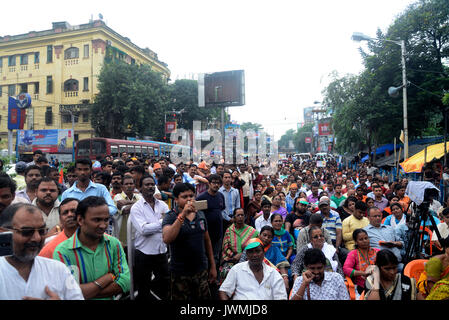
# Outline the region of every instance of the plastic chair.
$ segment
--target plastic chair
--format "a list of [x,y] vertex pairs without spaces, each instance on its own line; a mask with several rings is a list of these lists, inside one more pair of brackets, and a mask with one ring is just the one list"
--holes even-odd
[[404,269],[404,275],[408,276],[410,278],[414,278],[417,283],[419,279],[421,274],[425,269],[425,263],[429,260],[427,259],[415,259],[417,260],[413,260],[408,263],[407,264]]
[[365,292],[364,290],[360,296],[359,300],[364,300],[365,296]]
[[347,276],[345,276],[345,283],[351,300],[356,300],[356,297],[355,286],[351,278]]
[[384,225],[384,223],[387,217],[386,217],[382,219],[381,224]]
[[136,295],[136,293],[134,290],[133,270],[134,260],[134,229],[132,224],[131,219],[128,219],[127,224],[127,242],[128,260],[128,264],[130,275],[130,300],[134,300]]

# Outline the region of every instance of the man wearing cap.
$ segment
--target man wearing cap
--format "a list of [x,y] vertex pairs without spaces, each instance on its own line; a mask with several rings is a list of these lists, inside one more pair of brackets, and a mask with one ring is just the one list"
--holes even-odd
[[304,197],[296,200],[294,208],[292,212],[288,214],[285,220],[285,230],[289,232],[296,240],[295,232],[295,228],[296,230],[298,223],[304,227],[308,225],[311,213],[307,209],[309,204]]
[[25,176],[25,172],[27,167],[27,165],[25,162],[21,161],[17,163],[15,167],[15,170],[17,174],[13,179],[16,183],[17,187],[17,192],[26,188]]
[[318,204],[319,209],[318,213],[322,215],[323,219],[323,227],[328,230],[330,234],[332,239],[332,243],[336,249],[341,263],[343,264],[346,258],[348,251],[344,246],[342,234],[342,223],[339,214],[335,211],[330,208],[330,199],[325,196],[320,198],[319,205]]
[[283,278],[276,269],[263,263],[264,257],[264,251],[262,243],[260,239],[256,238],[250,240],[249,244],[245,247],[248,261],[234,265],[229,272],[225,280],[222,284],[219,290],[219,296],[220,300],[287,300],[287,294]]

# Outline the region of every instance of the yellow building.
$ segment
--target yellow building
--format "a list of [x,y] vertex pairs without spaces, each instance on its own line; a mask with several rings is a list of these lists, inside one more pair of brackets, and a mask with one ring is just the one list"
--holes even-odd
[[101,20],[95,20],[85,24],[72,26],[65,22],[53,22],[53,29],[42,31],[32,31],[26,34],[0,37],[0,127],[1,147],[7,149],[8,95],[16,96],[20,93],[26,92],[30,94],[32,99],[32,107],[28,109],[24,129],[34,130],[51,129],[72,129],[72,116],[73,114],[75,140],[87,138],[94,136],[89,114],[89,109],[98,91],[97,87],[98,77],[104,62],[117,59],[132,63],[151,65],[154,70],[162,73],[163,77],[168,80],[170,73],[166,63],[159,61],[156,53],[147,48],[143,49],[135,45],[127,38],[122,36],[110,28]]

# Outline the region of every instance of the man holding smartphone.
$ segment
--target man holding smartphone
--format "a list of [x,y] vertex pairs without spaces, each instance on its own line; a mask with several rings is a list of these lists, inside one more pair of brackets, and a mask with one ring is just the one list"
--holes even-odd
[[211,241],[209,236],[207,220],[202,211],[197,211],[194,203],[195,189],[189,182],[175,185],[173,193],[177,207],[166,215],[162,223],[162,231],[163,241],[170,246],[171,259],[170,263],[171,281],[171,300],[207,300],[211,299],[211,295],[209,287],[209,283],[215,283],[217,276],[217,271],[213,254]]

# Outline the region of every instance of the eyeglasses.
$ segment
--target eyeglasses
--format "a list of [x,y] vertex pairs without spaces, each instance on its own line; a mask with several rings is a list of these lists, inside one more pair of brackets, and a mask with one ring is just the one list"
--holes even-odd
[[324,238],[324,236],[322,235],[316,235],[311,238],[315,239]]
[[26,237],[28,238],[33,236],[36,231],[38,232],[40,236],[43,236],[47,234],[48,230],[49,229],[45,227],[43,228],[26,228],[22,229],[12,228],[9,230],[13,230],[19,233],[24,237]]

